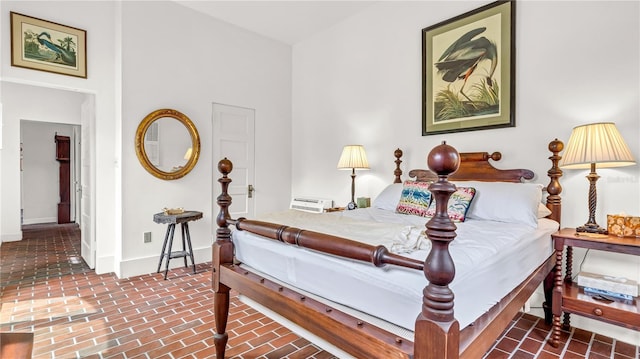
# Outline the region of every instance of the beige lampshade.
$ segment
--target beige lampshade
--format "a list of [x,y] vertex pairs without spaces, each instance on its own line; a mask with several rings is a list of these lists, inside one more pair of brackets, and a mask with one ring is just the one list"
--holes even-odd
[[578,169],[589,168],[593,162],[600,168],[630,166],[636,163],[629,149],[614,123],[608,122],[606,123],[596,123],[578,126],[574,128],[560,162],[560,167],[568,169]]
[[367,159],[366,154],[362,145],[348,145],[344,146],[339,162],[337,166],[338,169],[369,169],[369,165]]

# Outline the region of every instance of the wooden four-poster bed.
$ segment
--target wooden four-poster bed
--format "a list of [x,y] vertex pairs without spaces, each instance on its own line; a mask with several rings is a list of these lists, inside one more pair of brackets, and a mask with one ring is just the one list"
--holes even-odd
[[[456,192],[456,186],[450,180],[461,186],[467,181],[518,183],[535,178],[533,172],[521,169],[497,170],[489,161],[498,161],[502,155],[497,152],[459,153],[452,147],[443,143],[432,150],[427,157],[429,170],[412,170],[409,175],[419,181],[432,182],[428,188],[435,201],[435,214],[427,223],[424,232],[428,255],[424,261],[391,252],[387,246],[366,244],[341,237],[279,224],[242,218],[232,219],[229,214],[231,199],[227,191],[233,166],[226,158],[219,162],[221,193],[217,200],[220,210],[217,219],[216,240],[213,245],[213,280],[215,315],[215,342],[217,357],[223,358],[228,338],[227,327],[231,289],[257,302],[357,358],[407,358],[426,359],[480,358],[491,346],[541,283],[545,282],[546,299],[550,304],[550,294],[553,283],[550,274],[556,262],[552,249],[545,249],[540,260],[529,273],[481,315],[461,326],[456,316],[469,308],[454,308],[454,293],[450,286],[457,274],[449,245],[456,244],[457,226],[451,221],[448,206],[452,194]],[[401,272],[421,272],[424,276],[421,307],[414,315],[413,340],[409,340],[342,310],[340,306],[333,306],[289,285],[245,267],[237,258],[240,251],[234,235],[242,232],[251,232],[269,240],[263,240],[294,251],[316,254],[323,253],[327,261],[368,262],[371,270],[379,271],[381,277],[388,269],[374,267],[399,268]],[[541,243],[552,248],[549,234],[558,228],[561,212],[559,154],[564,146],[557,139],[549,143],[551,166],[547,173],[550,180],[546,188],[546,208],[551,211],[546,217],[556,222],[543,236]],[[402,151],[394,152],[396,166],[394,183],[402,187],[400,166]],[[259,256],[269,256],[265,250]]]

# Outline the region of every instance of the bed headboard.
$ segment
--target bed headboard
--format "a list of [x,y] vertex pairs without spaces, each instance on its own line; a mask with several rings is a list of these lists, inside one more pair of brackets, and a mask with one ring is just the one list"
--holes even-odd
[[[447,178],[452,181],[469,181],[467,180],[482,181],[521,182],[524,180],[532,180],[535,174],[531,171],[526,169],[513,169],[503,170],[495,168],[488,160],[499,161],[502,156],[500,152],[494,152],[490,154],[487,152],[469,152],[467,153],[460,153],[460,164],[458,170]],[[418,181],[432,182],[437,180],[437,175],[430,170],[414,169],[409,172],[409,177],[414,178]]]
[[[500,152],[468,152],[459,154],[460,163],[457,170],[448,176],[449,181],[495,181],[519,183],[534,178],[534,173],[527,169],[499,169],[494,167],[490,161],[498,161],[503,157]],[[546,172],[550,180],[546,188],[546,205],[553,213],[547,217],[560,223],[561,215],[561,199],[560,194],[562,190],[559,179],[564,174],[557,164],[561,158],[559,154],[564,148],[563,142],[555,139],[548,144],[548,149],[552,154],[549,158],[553,166]],[[409,172],[409,177],[418,181],[433,182],[438,180],[437,174],[427,169],[414,169]],[[400,177],[402,173],[400,167],[402,151],[398,149],[394,152],[396,166],[394,183],[401,183]]]

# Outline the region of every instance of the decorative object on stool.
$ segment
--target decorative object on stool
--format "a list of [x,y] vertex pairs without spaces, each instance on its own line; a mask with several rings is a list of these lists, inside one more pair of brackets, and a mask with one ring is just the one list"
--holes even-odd
[[356,178],[355,169],[369,169],[369,165],[367,159],[366,154],[362,145],[346,145],[343,149],[337,168],[340,169],[352,169],[351,179],[352,177],[351,192],[351,200],[347,206],[347,209],[354,209],[358,207],[355,201],[354,195],[355,193],[355,176]]
[[590,168],[590,173],[586,177],[589,181],[589,219],[585,225],[576,229],[578,232],[607,233],[606,229],[599,226],[595,220],[595,214],[597,199],[596,182],[599,178],[596,172],[596,164],[601,168],[629,166],[636,164],[629,149],[614,123],[607,122],[605,123],[596,123],[578,126],[574,128],[568,142],[567,147],[560,162],[560,167],[567,169],[579,169]]

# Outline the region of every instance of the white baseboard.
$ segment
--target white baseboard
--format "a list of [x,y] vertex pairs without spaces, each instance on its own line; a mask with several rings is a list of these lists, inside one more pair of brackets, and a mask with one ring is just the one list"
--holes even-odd
[[117,273],[114,266],[115,260],[114,256],[106,256],[102,257],[96,257],[95,270],[96,274],[101,274],[110,273],[114,272],[117,276]]
[[25,225],[38,224],[53,223],[57,223],[58,220],[57,217],[45,217],[41,218],[29,218],[31,219],[24,218],[23,220],[23,224]]
[[10,234],[2,234],[0,240],[2,242],[11,242],[18,241],[22,240],[22,232],[18,233]]
[[[121,261],[119,265],[120,271],[116,273],[119,278],[125,278],[152,273],[156,273],[160,259],[160,252],[157,255],[130,259]],[[211,246],[199,248],[194,248],[194,258],[196,264],[208,262],[212,261]],[[181,258],[173,258],[169,264],[169,269],[179,268],[184,266],[184,260]],[[163,261],[161,270],[164,270],[167,261]],[[191,265],[190,259],[188,259],[188,264]]]

